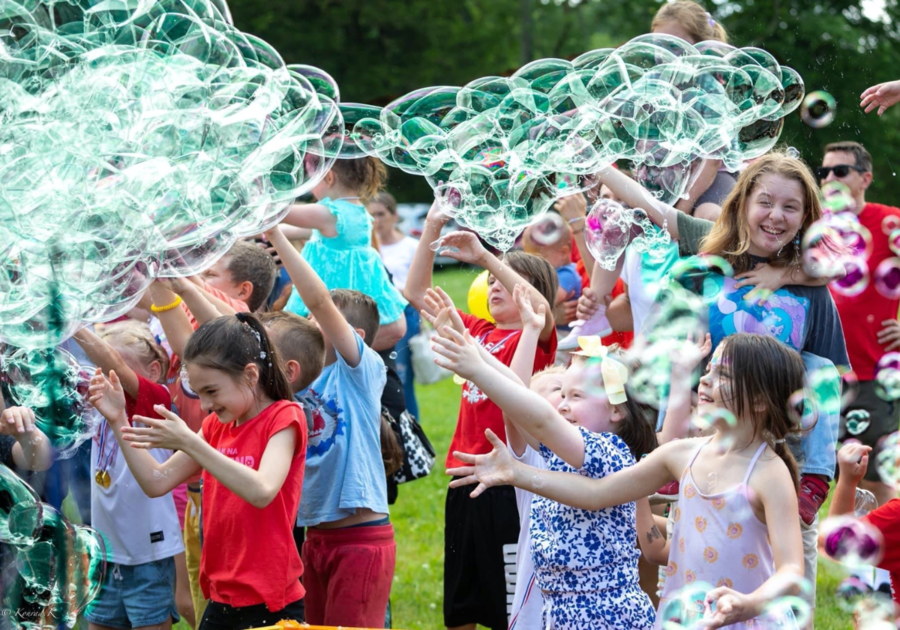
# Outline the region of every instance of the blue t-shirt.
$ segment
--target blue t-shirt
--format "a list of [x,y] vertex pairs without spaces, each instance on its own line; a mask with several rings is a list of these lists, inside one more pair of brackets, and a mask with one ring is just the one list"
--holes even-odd
[[579,298],[582,293],[582,282],[575,263],[570,263],[556,269],[560,288],[564,290],[567,296],[567,300]]
[[[596,511],[588,511],[567,506],[536,495],[532,502],[530,527],[533,558],[537,583],[545,593],[587,592],[596,596],[599,591],[639,585],[636,522],[636,504],[632,502]],[[540,450],[550,471],[566,472],[597,479],[634,465],[635,461],[625,442],[613,433],[593,433],[579,426],[585,445],[584,463],[581,469],[574,469],[542,444]]]
[[365,344],[360,336],[355,335],[361,358],[358,366],[352,367],[338,354],[336,362],[325,367],[319,377],[296,398],[310,409],[306,468],[297,522],[298,526],[308,527],[339,520],[355,514],[357,508],[368,508],[377,513],[388,513],[386,478],[381,453],[381,395],[386,382],[385,366],[380,356]]

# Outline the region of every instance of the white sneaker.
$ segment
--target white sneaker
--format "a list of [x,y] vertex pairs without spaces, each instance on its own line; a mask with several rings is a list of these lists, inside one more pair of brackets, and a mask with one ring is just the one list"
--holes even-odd
[[570,333],[564,338],[557,343],[560,350],[573,350],[579,347],[578,337],[589,336],[597,336],[604,337],[613,332],[605,313],[605,308],[602,306],[592,318],[586,321],[580,320],[573,322]]

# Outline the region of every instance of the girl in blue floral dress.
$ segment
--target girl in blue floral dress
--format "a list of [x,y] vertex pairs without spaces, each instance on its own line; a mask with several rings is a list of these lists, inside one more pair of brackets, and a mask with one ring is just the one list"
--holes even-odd
[[[438,363],[474,383],[505,412],[505,416],[543,457],[549,471],[567,472],[597,479],[627,468],[657,445],[651,421],[626,392],[627,369],[601,345],[598,337],[580,339],[583,350],[563,376],[562,401],[556,409],[546,400],[486,363],[469,337],[444,328],[434,340]],[[655,620],[654,608],[648,596],[640,589],[638,572],[637,505],[631,502],[597,511],[575,509],[536,495],[532,504],[530,528],[535,577],[545,599],[543,627],[558,630],[652,628]],[[472,469],[465,467],[446,471],[462,478],[450,483],[457,486],[472,483]],[[495,447],[506,447],[489,429],[486,433]],[[533,488],[542,486],[542,472],[535,469]],[[649,515],[649,504],[642,498],[640,507]],[[485,488],[481,484],[471,495],[476,498]]]
[[[407,302],[391,281],[378,252],[372,245],[372,220],[363,203],[379,191],[386,178],[386,170],[380,162],[370,157],[351,160],[337,160],[331,169],[311,191],[319,203],[293,205],[284,222],[301,229],[292,233],[293,238],[309,238],[302,251],[303,257],[322,279],[329,289],[353,289],[373,297],[378,307],[381,327],[376,338],[384,342],[373,346],[376,350],[393,346],[403,335],[406,329],[404,311]],[[302,316],[307,316],[310,312],[294,288],[285,309]]]

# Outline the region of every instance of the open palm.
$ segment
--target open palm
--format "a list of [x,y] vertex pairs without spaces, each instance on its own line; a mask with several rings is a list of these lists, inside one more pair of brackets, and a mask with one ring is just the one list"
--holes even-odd
[[511,456],[505,444],[488,428],[484,433],[494,447],[491,453],[478,455],[454,452],[454,457],[469,465],[446,470],[448,474],[459,478],[451,481],[450,487],[459,487],[478,483],[477,487],[470,493],[471,498],[475,498],[484,492],[487,488],[502,485],[511,485],[514,480],[516,463]]

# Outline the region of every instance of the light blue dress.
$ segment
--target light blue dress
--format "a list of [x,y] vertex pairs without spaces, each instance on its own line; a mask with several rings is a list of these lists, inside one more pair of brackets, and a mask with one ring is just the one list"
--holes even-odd
[[[389,324],[403,317],[407,302],[391,281],[377,250],[373,247],[371,242],[372,220],[365,207],[341,199],[333,200],[327,198],[318,202],[329,209],[336,218],[337,236],[331,238],[323,236],[318,230],[313,230],[313,234],[302,250],[303,257],[322,279],[328,289],[352,289],[371,296],[378,306],[380,325]],[[310,313],[294,287],[285,309],[304,317]]]

